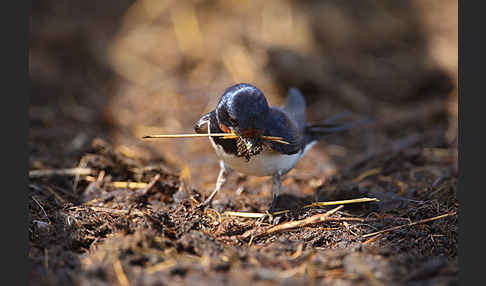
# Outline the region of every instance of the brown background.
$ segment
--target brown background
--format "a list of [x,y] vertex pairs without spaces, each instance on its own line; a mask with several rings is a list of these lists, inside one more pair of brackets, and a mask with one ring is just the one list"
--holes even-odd
[[[301,201],[346,199],[367,195],[381,198],[381,203],[348,213],[360,217],[376,213],[380,218],[388,216],[414,221],[456,210],[456,180],[457,180],[458,1],[34,1],[30,18],[29,71],[32,85],[29,109],[29,169],[58,169],[86,166],[96,170],[95,178],[104,170],[104,176],[95,187],[86,179],[60,176],[30,179],[30,258],[35,263],[31,273],[32,283],[123,283],[114,265],[120,261],[128,280],[138,284],[185,282],[245,284],[250,283],[341,282],[343,284],[454,282],[457,277],[457,219],[447,219],[431,228],[422,228],[378,238],[374,250],[360,251],[355,248],[364,242],[358,236],[374,230],[357,226],[354,232],[342,224],[326,227],[338,229],[332,234],[313,234],[317,229],[278,235],[253,242],[262,248],[247,247],[248,241],[226,241],[220,233],[240,234],[255,221],[243,220],[240,225],[231,218],[219,226],[210,224],[210,228],[185,226],[198,216],[208,219],[208,213],[194,213],[188,201],[180,203],[173,197],[175,191],[184,187],[197,198],[208,196],[217,177],[218,163],[207,139],[143,141],[139,137],[153,133],[190,133],[193,125],[201,115],[213,108],[226,87],[244,81],[259,87],[273,106],[282,103],[289,87],[300,87],[308,101],[308,120],[319,121],[343,112],[351,112],[353,118],[373,118],[373,123],[350,132],[327,138],[308,153],[284,181],[282,209],[302,206]],[[270,202],[270,183],[268,179],[234,175],[216,198],[214,211],[263,211]],[[143,204],[130,198],[132,190],[113,190],[108,187],[110,181],[150,181],[156,173],[162,177]],[[130,245],[147,241],[168,241],[156,250],[162,252],[174,249],[179,256],[189,254],[201,260],[178,259],[180,264],[152,273],[147,269],[169,259],[165,255],[146,254],[155,249],[151,244],[139,246],[148,251],[141,255]],[[141,222],[130,215],[81,213],[88,207],[146,210],[148,205],[155,213]],[[311,262],[317,267],[314,272],[308,269],[286,277],[288,270]],[[296,253],[300,242],[308,258],[289,262],[288,254]],[[404,222],[397,219],[374,225],[375,231]],[[315,214],[316,210],[282,218],[283,222]],[[164,213],[170,220],[143,230],[150,221],[162,220]],[[416,277],[403,277],[414,268],[426,270]],[[185,218],[173,210],[188,203]],[[370,170],[379,170],[361,180],[355,180]],[[172,237],[166,232],[172,228],[177,233]],[[359,265],[372,265],[365,271]]]

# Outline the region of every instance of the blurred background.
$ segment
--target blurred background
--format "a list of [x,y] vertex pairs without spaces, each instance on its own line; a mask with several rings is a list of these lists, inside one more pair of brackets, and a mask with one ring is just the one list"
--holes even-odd
[[142,158],[158,158],[176,171],[188,165],[195,183],[209,190],[217,174],[206,170],[217,170],[217,162],[207,139],[188,139],[141,141],[140,136],[159,133],[192,133],[194,124],[202,114],[212,109],[224,90],[235,83],[246,82],[260,87],[272,105],[281,104],[291,86],[300,87],[309,103],[309,121],[319,121],[343,112],[351,112],[355,118],[374,118],[373,124],[327,140],[319,144],[295,171],[304,177],[310,172],[315,176],[336,172],[382,150],[388,150],[404,142],[452,150],[457,161],[458,12],[457,1],[447,0],[388,1],[382,0],[342,1],[333,0],[319,1],[174,1],[148,0],[62,1],[46,0],[32,2],[29,59],[30,78],[32,83],[29,111],[30,129],[29,133],[30,169],[50,167],[75,167],[95,137],[103,138],[127,156]]

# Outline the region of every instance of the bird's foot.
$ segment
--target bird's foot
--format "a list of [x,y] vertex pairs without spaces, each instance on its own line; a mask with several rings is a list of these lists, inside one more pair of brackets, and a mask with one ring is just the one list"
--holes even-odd
[[272,224],[273,220],[273,216],[269,211],[265,211],[264,215],[256,220],[256,225],[259,226],[267,220],[269,224]]
[[269,209],[266,212],[265,210],[265,215],[259,219],[262,223],[263,222],[267,219],[269,224],[274,225],[278,224],[282,216],[278,215],[280,214],[275,214],[277,210],[276,206],[277,204],[277,200],[278,196],[274,196],[274,197],[271,204]]
[[278,196],[275,195],[274,194],[273,199],[270,206],[268,211],[266,212],[271,214],[274,213],[276,210],[277,202],[278,200]]
[[213,199],[222,187],[226,181],[226,177],[228,172],[223,161],[220,161],[220,172],[219,172],[215,188],[210,195],[204,202],[199,204],[196,208],[203,210],[207,207],[211,205]]

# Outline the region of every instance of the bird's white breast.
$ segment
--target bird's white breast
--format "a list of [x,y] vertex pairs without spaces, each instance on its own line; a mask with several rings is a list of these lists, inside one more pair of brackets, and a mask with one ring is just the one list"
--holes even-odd
[[256,155],[251,157],[249,161],[242,157],[238,157],[232,154],[225,153],[222,147],[214,143],[214,139],[210,138],[211,143],[215,150],[218,157],[230,168],[239,172],[255,176],[270,176],[279,171],[283,174],[287,173],[300,159],[306,150],[290,155],[282,154],[265,148],[263,151]]

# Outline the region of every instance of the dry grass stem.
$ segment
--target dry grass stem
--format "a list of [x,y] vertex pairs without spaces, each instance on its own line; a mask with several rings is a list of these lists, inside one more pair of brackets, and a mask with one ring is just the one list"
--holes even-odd
[[115,182],[111,182],[110,185],[111,187],[115,188],[124,189],[122,188],[131,189],[140,189],[144,188],[149,184],[147,183],[141,182],[137,182],[119,181],[113,181]]
[[361,182],[361,181],[370,176],[376,175],[380,173],[382,170],[382,168],[376,168],[372,169],[365,171],[362,173],[356,178],[353,180],[357,183]]
[[56,191],[55,193],[55,190],[50,187],[46,186],[47,191],[55,196],[57,200],[58,200],[62,203],[65,203],[66,201],[65,199],[60,196]]
[[117,259],[114,260],[113,266],[115,273],[120,284],[120,285],[125,286],[131,285],[130,284],[126,275],[124,271],[120,261]]
[[31,197],[34,202],[38,205],[46,217],[49,222],[50,224],[51,222],[46,212],[41,204],[36,200],[34,196]]
[[148,139],[167,138],[184,138],[203,137],[228,137],[235,138],[232,136],[237,136],[229,133],[210,133],[206,134],[166,134],[148,135],[141,137],[144,139]]
[[[125,189],[123,188],[130,189],[140,189],[145,188],[147,187],[149,183],[141,182],[120,181],[119,181],[114,181],[107,184],[111,187],[118,189]],[[96,182],[97,180],[98,179],[92,176],[85,176],[84,179],[85,180],[89,182]]]
[[67,169],[51,169],[33,170],[29,171],[29,178],[33,178],[44,177],[59,175],[60,176],[70,176],[85,175],[89,175],[93,174],[93,170],[89,168],[69,168]]
[[146,187],[136,192],[140,195],[145,195],[155,184],[160,178],[160,174],[157,174],[146,186]]
[[128,210],[120,209],[116,209],[100,207],[72,207],[69,209],[74,210],[79,210],[88,209],[97,212],[106,212],[115,215],[126,215],[131,214],[140,216],[144,216],[144,214],[142,211],[135,209]]
[[156,272],[161,271],[168,268],[175,266],[177,263],[175,260],[171,259],[154,265],[147,268],[146,271],[146,272],[150,274]]
[[375,198],[357,198],[359,199],[354,199],[337,201],[321,202],[317,202],[304,206],[304,208],[308,208],[318,206],[323,206],[338,205],[349,204],[367,202],[378,202],[379,200]]
[[49,267],[49,262],[48,249],[46,248],[44,248],[44,266],[47,271]]
[[[149,183],[141,182],[120,181],[114,181],[108,184],[110,185],[108,186],[118,189],[125,189],[123,188],[130,189],[144,189],[144,187],[147,191],[149,189],[160,179],[160,175],[156,175]],[[90,182],[94,182],[98,181],[98,179],[92,176],[87,176],[83,179]]]
[[411,223],[404,225],[397,226],[386,229],[379,231],[367,234],[362,236],[364,238],[384,233],[389,232],[406,227],[408,227],[433,221],[447,217],[456,215],[456,211],[449,213],[430,218]]
[[[237,138],[237,135],[233,133],[208,133],[206,134],[167,134],[147,135],[142,137],[142,139],[148,139],[169,138],[183,138],[204,137],[220,137],[223,139],[233,139]],[[261,139],[278,142],[284,144],[291,144],[285,141],[284,141],[282,137],[270,136],[260,136]]]
[[227,211],[223,213],[229,216],[243,217],[248,218],[260,218],[264,216],[266,214],[262,213],[258,213],[246,212],[241,212]]
[[[317,207],[336,205],[340,205],[357,203],[370,202],[378,202],[379,200],[375,198],[360,198],[354,199],[337,201],[321,202],[317,202],[310,204],[304,206],[303,208]],[[264,213],[242,212],[227,211],[223,213],[229,216],[231,216],[250,218],[260,218],[266,215]],[[287,213],[291,210],[283,210],[281,211],[277,211],[271,214],[273,215],[278,215]],[[347,220],[365,221],[364,219],[356,218],[344,218]]]
[[[75,175],[75,177],[72,190],[74,194],[76,192],[80,177],[80,175],[79,173]],[[80,161],[78,167],[79,168],[86,168],[86,162],[85,158],[87,158],[83,156]]]

